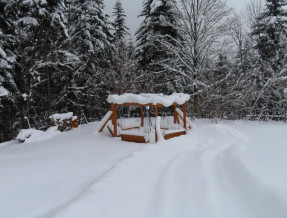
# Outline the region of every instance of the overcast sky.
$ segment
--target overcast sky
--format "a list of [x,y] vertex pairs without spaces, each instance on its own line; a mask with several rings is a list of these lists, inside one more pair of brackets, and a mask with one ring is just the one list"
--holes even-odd
[[[139,21],[138,16],[142,9],[142,4],[143,0],[121,0],[122,3],[127,16],[127,25],[130,29],[130,33],[132,34],[136,31],[140,24],[140,19]],[[228,0],[227,1],[229,5],[229,6],[233,7],[236,11],[241,11],[244,6],[244,4],[245,0]],[[116,0],[104,0],[106,8],[106,14],[107,12],[110,16],[112,14],[114,3],[115,5]]]

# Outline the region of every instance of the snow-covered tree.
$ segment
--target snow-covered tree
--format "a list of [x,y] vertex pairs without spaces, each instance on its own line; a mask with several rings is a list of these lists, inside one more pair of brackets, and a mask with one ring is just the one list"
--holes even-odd
[[71,45],[75,53],[81,62],[80,67],[76,70],[75,79],[78,89],[74,92],[77,96],[78,100],[78,109],[83,109],[86,113],[87,116],[100,118],[106,109],[103,106],[104,99],[107,95],[107,81],[105,80],[111,64],[111,58],[113,50],[114,50],[112,28],[112,23],[103,10],[104,6],[102,1],[86,0],[84,1],[78,0],[76,1],[72,1],[71,18],[72,22],[73,22],[70,35]]
[[17,106],[17,97],[19,93],[18,87],[15,82],[14,76],[16,60],[16,56],[13,49],[13,45],[15,42],[15,38],[13,37],[14,31],[14,26],[13,17],[10,16],[8,8],[9,8],[11,3],[4,1],[0,1],[0,142],[8,140],[12,137],[14,132],[17,131],[16,122],[15,118],[19,113],[19,109]]
[[64,97],[67,89],[67,75],[71,69],[72,64],[72,54],[64,47],[65,41],[70,37],[67,28],[67,17],[65,16],[66,6],[64,1],[40,1],[40,9],[36,3],[39,1],[30,1],[30,8],[35,7],[34,17],[37,22],[37,26],[29,30],[30,40],[30,44],[25,46],[29,53],[29,57],[26,61],[31,63],[27,71],[30,76],[29,82],[31,89],[31,93],[28,95],[31,101],[31,106],[38,109],[37,110],[33,109],[33,113],[42,116],[45,114],[50,114],[57,110],[66,106],[67,99]]
[[142,76],[143,89],[152,92],[162,92],[167,93],[175,91],[172,84],[173,79],[173,74],[163,67],[163,62],[173,57],[173,56],[161,42],[162,41],[168,41],[173,44],[172,39],[179,39],[176,10],[176,1],[172,0],[145,0],[143,4],[143,9],[141,15],[139,16],[145,18],[136,33],[137,41],[136,55],[139,61],[141,67],[140,72]]
[[13,59],[13,65],[9,82],[10,86],[12,85],[17,88],[17,93],[12,94],[14,106],[17,106],[17,111],[10,117],[13,124],[13,128],[16,132],[19,127],[18,122],[21,119],[20,126],[23,128],[28,127],[26,117],[29,117],[31,106],[31,79],[32,77],[30,69],[34,62],[32,49],[32,30],[38,26],[39,24],[36,18],[37,11],[43,10],[43,6],[42,2],[36,1],[18,1],[1,1],[1,9],[3,5],[3,23],[2,28],[8,27],[9,32],[7,35],[7,28],[4,32],[10,41],[10,48],[5,53],[10,55],[10,67]]
[[139,63],[143,66],[150,62],[149,54],[148,51],[152,49],[150,49],[151,45],[151,41],[147,41],[151,38],[152,32],[152,28],[150,20],[151,20],[150,15],[150,9],[151,11],[150,5],[152,2],[152,0],[144,0],[143,3],[143,9],[139,17],[143,17],[143,20],[139,28],[136,33],[137,45],[136,54],[139,60]]
[[250,0],[246,3],[245,7],[244,12],[242,15],[243,19],[245,24],[246,32],[250,33],[255,24],[257,19],[263,11],[264,9],[264,1],[266,0]]
[[115,42],[115,49],[113,53],[112,64],[112,70],[108,73],[109,87],[110,92],[114,93],[121,94],[125,92],[131,92],[134,88],[135,63],[134,55],[133,54],[134,48],[132,39],[129,40],[129,42],[125,39],[129,35],[128,31],[128,27],[126,25],[125,16],[126,18],[125,12],[120,1],[118,0],[115,4],[113,14],[114,20],[113,22]]
[[[13,50],[13,43],[15,43],[15,38],[13,37],[14,31],[13,21],[7,11],[6,8],[10,6],[8,2],[4,1],[0,1],[0,90],[1,88],[0,95],[3,99],[5,95],[6,99],[7,98],[13,97],[12,94],[16,94],[15,91],[17,88],[16,84],[15,84],[13,72],[15,68],[16,57]],[[0,104],[1,106],[1,101]]]
[[256,48],[260,57],[257,64],[258,72],[257,77],[256,75],[258,93],[254,102],[254,108],[273,110],[275,108],[281,108],[285,103],[281,101],[284,99],[282,85],[282,76],[284,76],[282,68],[286,64],[287,40],[287,12],[285,8],[287,6],[287,2],[282,0],[266,0],[265,8],[263,12],[259,15],[253,28],[252,34],[256,39]]
[[126,35],[128,35],[128,28],[126,25],[126,20],[125,22],[126,15],[124,10],[122,6],[122,4],[120,0],[117,0],[114,6],[113,16],[115,17],[113,24],[113,26],[115,30],[114,36],[116,41],[123,41]]
[[185,82],[185,91],[193,95],[193,111],[194,115],[197,115],[199,110],[199,99],[200,95],[204,90],[208,89],[210,85],[208,81],[205,81],[208,63],[220,53],[225,42],[225,37],[228,30],[228,20],[226,19],[230,12],[225,3],[220,0],[181,0],[180,4],[177,8],[177,13],[179,17],[180,25],[179,31],[182,36],[182,40],[174,40],[174,44],[166,43],[166,45],[176,57],[176,62],[167,63],[167,67],[172,71],[182,77]]
[[258,49],[261,57],[264,61],[273,62],[274,67],[277,67],[283,59],[285,55],[284,50],[286,48],[287,24],[287,10],[283,7],[287,6],[287,2],[284,0],[266,0],[266,4],[265,9],[261,15],[257,17],[255,25],[254,25],[252,34],[259,38],[256,46]]

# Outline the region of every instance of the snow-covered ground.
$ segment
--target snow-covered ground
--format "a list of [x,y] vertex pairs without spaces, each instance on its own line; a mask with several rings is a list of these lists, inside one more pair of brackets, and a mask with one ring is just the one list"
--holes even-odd
[[97,123],[82,126],[78,129],[63,133],[54,134],[50,137],[46,137],[25,143],[19,144],[13,141],[0,144],[0,217],[9,218],[150,218],[287,218],[287,124],[279,122],[226,121],[215,124],[207,120],[200,120],[195,122],[196,128],[187,135],[154,144],[141,144],[122,142],[119,138],[113,139],[106,130],[101,134],[94,134]]

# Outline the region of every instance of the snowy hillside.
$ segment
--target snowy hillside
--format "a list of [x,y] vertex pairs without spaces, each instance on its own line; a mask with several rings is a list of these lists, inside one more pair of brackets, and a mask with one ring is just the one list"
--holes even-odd
[[215,124],[205,120],[200,120],[194,123],[198,127],[188,135],[155,144],[139,144],[124,142],[117,138],[112,138],[106,129],[102,134],[94,134],[97,123],[82,126],[78,129],[63,133],[53,134],[53,136],[21,144],[12,141],[0,144],[0,217],[7,218],[78,218],[82,217],[105,218],[237,218],[285,218],[287,214],[287,177],[285,173],[287,165],[287,124],[278,122],[263,123],[244,121],[233,122],[227,121]]

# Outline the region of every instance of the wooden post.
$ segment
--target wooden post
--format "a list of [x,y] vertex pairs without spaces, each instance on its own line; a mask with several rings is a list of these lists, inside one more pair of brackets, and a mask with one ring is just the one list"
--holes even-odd
[[155,142],[159,141],[158,140],[158,138],[156,128],[156,119],[158,115],[158,108],[159,107],[155,106]]
[[176,124],[177,120],[177,111],[176,110],[177,104],[175,104],[173,105],[174,115],[174,124]]
[[112,124],[114,124],[114,105],[115,104],[111,103],[111,107],[112,115]]
[[112,118],[112,125],[114,125],[114,106],[112,102],[111,104]]
[[142,104],[141,109],[141,127],[145,126],[144,125],[144,107]]
[[115,104],[111,104],[113,114],[112,115],[112,123],[114,127],[114,129],[113,136],[116,137],[117,137],[117,105]]
[[187,103],[186,101],[183,105],[183,116],[184,128],[187,129],[186,120],[186,118],[187,114],[186,116],[187,107]]

